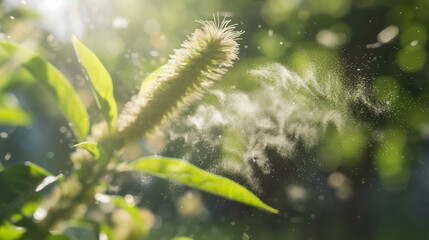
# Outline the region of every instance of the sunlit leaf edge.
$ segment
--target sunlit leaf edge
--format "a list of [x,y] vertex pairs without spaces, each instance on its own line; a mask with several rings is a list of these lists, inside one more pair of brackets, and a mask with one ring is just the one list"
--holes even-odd
[[74,36],[73,35],[72,41],[78,57],[79,61],[84,68],[88,76],[94,92],[96,97],[97,102],[102,113],[108,124],[111,131],[113,131],[116,123],[117,115],[117,107],[113,92],[113,87],[112,80],[110,75],[104,66],[95,54]]
[[0,125],[21,126],[29,125],[32,121],[32,116],[27,112],[22,109],[23,108],[15,107],[11,108],[5,107],[0,106]]
[[145,173],[162,178],[176,181],[191,187],[235,201],[259,208],[268,212],[277,214],[279,211],[262,202],[258,197],[248,190],[235,182],[229,179],[203,170],[185,161],[178,159],[162,157],[143,157],[138,159],[130,164],[133,170]]
[[72,147],[78,147],[82,148],[86,150],[93,155],[94,158],[97,159],[99,158],[101,153],[100,152],[100,148],[99,150],[98,144],[90,142],[83,142],[76,144]]

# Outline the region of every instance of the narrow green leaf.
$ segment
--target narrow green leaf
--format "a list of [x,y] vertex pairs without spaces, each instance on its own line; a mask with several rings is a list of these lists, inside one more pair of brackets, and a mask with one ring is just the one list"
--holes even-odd
[[110,75],[96,55],[75,37],[73,37],[73,43],[78,56],[80,62],[86,71],[88,75],[96,97],[97,102],[101,110],[104,117],[108,123],[111,131],[113,132],[115,125],[117,117],[117,106],[114,97],[112,80]]
[[[27,163],[13,166],[0,172],[0,222],[5,219],[17,210],[28,200],[33,198],[32,195],[41,190],[47,185],[47,181],[51,181],[52,176],[45,170],[32,163],[27,162]],[[39,186],[44,184],[45,186]]]
[[83,142],[75,145],[72,147],[78,147],[82,148],[86,150],[93,155],[94,158],[97,159],[99,158],[101,154],[100,150],[98,146],[98,144],[89,142]]
[[177,159],[161,157],[143,157],[131,163],[132,169],[166,179],[177,181],[191,187],[217,195],[239,202],[262,209],[263,210],[273,213],[277,213],[279,211],[269,206],[264,203],[250,191],[231,180],[227,178],[210,173],[199,168],[185,161]]
[[31,116],[26,112],[20,108],[17,107],[11,108],[0,106],[0,125],[22,126],[32,123],[31,122]]
[[10,61],[23,65],[30,74],[42,85],[43,85],[52,96],[69,122],[77,137],[82,142],[85,138],[89,129],[89,120],[86,110],[79,97],[65,77],[51,64],[32,51],[15,43],[9,41],[1,40],[0,43],[0,55],[4,55],[7,54]]

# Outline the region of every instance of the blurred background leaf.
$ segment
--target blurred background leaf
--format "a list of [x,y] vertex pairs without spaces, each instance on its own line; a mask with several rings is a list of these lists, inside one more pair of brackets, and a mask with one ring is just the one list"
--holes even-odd
[[75,133],[77,138],[83,141],[88,132],[89,126],[89,120],[86,111],[79,98],[66,78],[51,64],[30,50],[13,42],[3,41],[0,44],[3,55],[8,55],[10,56],[9,60],[14,64],[20,65],[22,64],[52,96],[66,117]]
[[4,170],[0,172],[1,193],[0,204],[0,220],[3,221],[7,219],[11,215],[20,209],[24,204],[27,200],[32,199],[32,195],[39,191],[38,187],[45,179],[51,175],[43,169],[29,162],[24,165],[17,165],[13,167]]

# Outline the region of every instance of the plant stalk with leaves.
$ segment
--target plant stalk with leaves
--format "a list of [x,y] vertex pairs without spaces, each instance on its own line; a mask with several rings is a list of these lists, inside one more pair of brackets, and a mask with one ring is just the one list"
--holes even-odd
[[[143,83],[139,92],[124,108],[117,121],[117,109],[113,94],[113,84],[110,76],[98,58],[77,39],[73,37],[73,43],[80,61],[88,76],[98,105],[106,122],[93,127],[92,136],[75,146],[80,148],[73,154],[74,171],[66,181],[58,184],[48,202],[46,216],[37,223],[40,238],[46,238],[52,235],[51,231],[61,221],[70,219],[79,212],[80,206],[90,206],[94,201],[94,195],[104,190],[101,183],[105,176],[123,170],[118,168],[118,150],[122,149],[126,143],[149,134],[192,102],[198,99],[215,80],[219,80],[237,58],[239,44],[237,42],[242,32],[235,30],[235,25],[229,25],[230,21],[216,21],[200,21],[203,27],[194,32],[171,57],[168,63],[151,74]],[[141,172],[162,178],[173,180],[198,189],[265,210],[272,213],[278,212],[264,203],[251,192],[229,179],[205,171],[182,160],[160,157],[143,157],[125,166],[125,170]],[[79,141],[83,141],[88,133],[89,123],[87,114],[75,92],[62,74],[50,64],[32,52],[14,43],[4,41],[0,43],[0,54],[9,56],[9,61],[21,64],[28,71],[52,94],[72,127]],[[12,213],[21,213],[18,205],[10,214],[2,215],[1,221],[10,224],[18,224],[9,218]],[[19,236],[23,239],[34,237],[35,233],[28,230]],[[127,237],[131,239],[146,235],[146,229]],[[0,173],[0,178],[9,172],[5,170]],[[43,178],[38,177],[37,184],[43,182]]]

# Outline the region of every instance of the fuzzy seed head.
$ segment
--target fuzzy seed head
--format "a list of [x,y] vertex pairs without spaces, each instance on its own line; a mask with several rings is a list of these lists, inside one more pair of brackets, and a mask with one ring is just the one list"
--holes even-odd
[[152,131],[166,120],[179,112],[192,102],[201,97],[202,93],[224,74],[227,72],[227,68],[233,66],[233,61],[237,59],[239,45],[237,41],[243,32],[235,30],[236,25],[229,25],[230,20],[225,20],[220,21],[215,19],[214,21],[197,21],[202,24],[202,28],[197,30],[182,44],[180,49],[176,49],[167,64],[149,76],[144,82],[140,91],[125,107],[117,122],[117,137],[129,140],[139,138],[147,134]]

